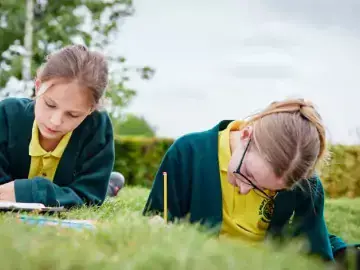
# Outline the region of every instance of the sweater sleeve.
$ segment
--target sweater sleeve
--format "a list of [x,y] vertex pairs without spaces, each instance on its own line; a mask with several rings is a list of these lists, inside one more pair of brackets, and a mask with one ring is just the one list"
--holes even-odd
[[113,167],[115,158],[114,147],[114,141],[112,128],[110,120],[107,116],[102,116],[100,123],[96,128],[91,139],[87,144],[78,162],[77,171],[72,182],[66,186],[60,186],[42,177],[35,177],[30,181],[26,179],[19,179],[15,180],[15,193],[17,202],[30,202],[42,203],[48,206],[63,206],[68,207],[84,205],[101,205],[105,199],[109,180]]
[[178,141],[175,141],[169,148],[165,154],[155,175],[155,178],[149,195],[143,211],[143,215],[163,215],[164,211],[164,181],[163,172],[167,172],[167,192],[168,214],[168,220],[171,221],[178,219],[184,218],[189,211],[190,199],[190,175],[186,175],[185,171],[187,168],[185,163],[181,161],[181,153],[178,147]]
[[295,228],[294,233],[295,236],[305,236],[309,244],[309,253],[318,255],[326,260],[333,260],[333,257],[329,235],[324,216],[324,191],[323,186],[319,178],[317,176],[308,180],[309,185],[299,192],[303,194],[301,202],[295,210],[294,221]]

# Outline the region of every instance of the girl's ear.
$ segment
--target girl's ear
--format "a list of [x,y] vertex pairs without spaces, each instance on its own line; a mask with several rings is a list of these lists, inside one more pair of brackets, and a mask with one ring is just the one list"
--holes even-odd
[[35,82],[35,97],[37,97],[40,91],[41,85],[41,81],[38,79],[36,79]]
[[247,126],[245,127],[241,130],[240,131],[240,138],[243,140],[248,140],[251,136],[253,131],[253,127],[251,126]]
[[41,86],[41,81],[38,79],[36,79],[34,85],[35,83],[35,94],[37,95]]

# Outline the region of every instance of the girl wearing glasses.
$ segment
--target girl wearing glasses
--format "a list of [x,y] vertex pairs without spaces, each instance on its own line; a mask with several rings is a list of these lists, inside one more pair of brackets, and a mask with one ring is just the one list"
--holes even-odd
[[333,260],[336,255],[348,247],[341,238],[329,234],[324,219],[324,192],[322,184],[315,170],[327,156],[325,130],[320,116],[312,104],[301,99],[292,99],[273,103],[263,110],[246,121],[222,121],[209,130],[187,134],[176,140],[164,156],[154,180],[144,211],[144,215],[163,214],[163,171],[168,173],[168,214],[169,220],[188,218],[191,223],[199,223],[213,230],[221,237],[231,237],[253,242],[259,242],[270,236],[306,236],[310,245],[310,253],[317,254],[327,260]]

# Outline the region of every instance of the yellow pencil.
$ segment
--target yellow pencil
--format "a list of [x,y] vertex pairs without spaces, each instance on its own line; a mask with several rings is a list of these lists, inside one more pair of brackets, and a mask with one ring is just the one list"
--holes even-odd
[[167,213],[168,215],[167,210],[167,173],[165,172],[163,172],[164,184],[164,219],[166,224],[167,222]]

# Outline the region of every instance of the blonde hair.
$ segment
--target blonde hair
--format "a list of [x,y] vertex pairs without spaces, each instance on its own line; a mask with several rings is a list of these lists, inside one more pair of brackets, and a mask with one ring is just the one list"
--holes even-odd
[[[52,79],[61,79],[69,81],[76,81],[81,86],[89,90],[94,104],[99,105],[105,92],[108,82],[108,67],[106,59],[101,53],[93,51],[89,51],[84,45],[71,45],[65,47],[60,50],[49,55],[41,68],[37,71],[37,78],[43,83],[44,83]],[[47,87],[43,90],[46,91]]]
[[276,176],[281,177],[285,180],[288,187],[291,187],[300,180],[305,180],[311,177],[319,166],[328,158],[326,139],[326,132],[321,117],[311,102],[300,99],[289,99],[272,103],[262,111],[252,116],[244,125],[253,125],[253,143],[259,153],[272,167]]

